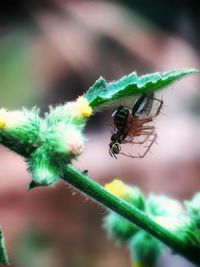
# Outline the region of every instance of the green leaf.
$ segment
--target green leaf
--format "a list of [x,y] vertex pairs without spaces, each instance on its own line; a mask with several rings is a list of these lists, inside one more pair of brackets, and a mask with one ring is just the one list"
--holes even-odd
[[2,231],[0,228],[0,264],[7,265],[8,265],[8,258],[4,243],[4,240]]
[[93,86],[89,88],[89,89],[84,96],[88,100],[91,107],[95,109],[100,108],[104,108],[102,107],[116,105],[116,103],[121,104],[129,98],[133,99],[134,95],[140,94],[144,92],[155,91],[163,88],[184,77],[185,76],[199,72],[195,69],[191,68],[186,68],[188,69],[183,69],[178,71],[174,70],[162,73],[157,72],[152,74],[148,74],[138,77],[135,71],[130,74],[121,78],[120,80],[108,83],[102,76],[97,80]]

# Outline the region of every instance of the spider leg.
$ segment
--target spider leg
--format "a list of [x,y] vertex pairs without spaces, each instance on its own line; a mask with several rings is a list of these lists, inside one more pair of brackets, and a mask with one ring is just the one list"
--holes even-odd
[[152,134],[151,132],[149,133],[144,133],[146,134],[142,133],[141,135],[145,135],[145,138],[142,140],[138,141],[134,141],[130,138],[131,139],[125,140],[122,142],[125,144],[129,144],[127,143],[132,144],[136,144],[141,145],[145,143],[146,143],[146,142]]
[[[152,146],[156,141],[157,137],[158,137],[156,133],[152,132],[151,132],[148,137],[148,138],[152,135],[154,136],[152,140],[151,140],[149,145],[145,147],[147,148],[143,154],[139,154],[138,152],[138,154],[134,156],[129,153],[128,154],[126,153],[120,152],[119,154],[132,158],[144,158],[148,152],[152,152],[150,150]],[[130,143],[134,144],[139,144],[142,142],[131,142]],[[129,142],[126,142],[128,143],[129,143]]]
[[157,136],[156,132],[155,134],[155,129],[152,125],[151,130],[152,131],[143,131],[142,130],[141,135],[145,135],[145,138],[141,141],[137,141],[139,142],[135,141],[134,142],[131,140],[124,140],[123,143],[139,144],[143,144],[147,142],[150,137],[151,136],[153,135],[154,136],[152,140],[151,140],[149,145],[145,147],[147,148],[143,154],[141,155],[139,154],[134,156],[129,153],[128,154],[126,153],[120,152],[119,154],[132,158],[144,158],[147,153],[150,152],[150,148],[151,148],[154,142],[156,142]]
[[146,142],[139,141],[125,140],[124,140],[122,144],[134,144],[132,145],[137,144],[143,144]]
[[145,147],[147,148],[145,152],[142,154],[141,155],[139,154],[137,155],[141,158],[144,158],[145,156],[150,150],[153,144],[156,140],[157,138],[157,134],[155,133],[153,134],[154,136],[149,145]]
[[[155,143],[158,136],[153,130],[155,129],[152,130],[152,131],[148,133],[147,137],[143,140],[143,142],[144,143],[149,139],[149,137],[153,135],[153,139],[151,140],[149,145],[145,147],[147,148],[146,149],[143,154],[139,154],[139,153],[135,156],[134,156],[129,153],[127,154],[123,152],[118,153],[120,154],[130,158],[144,158],[148,152],[152,152],[150,150],[153,144]],[[130,141],[130,142],[125,140],[124,143],[139,144],[141,144],[142,141],[138,142],[136,142]],[[145,142],[144,140],[146,139],[147,139]]]
[[155,128],[152,126],[150,131],[148,132],[141,132],[141,135],[145,135],[146,136],[141,142],[141,144],[143,144],[147,142],[150,137],[150,136],[155,134],[154,131],[155,133]]
[[146,130],[150,130],[154,129],[155,131],[155,126],[151,125],[147,126],[143,126],[141,129],[141,131]]
[[129,153],[130,154],[128,154],[121,152],[120,153],[120,154],[131,158],[140,158],[140,156],[134,156]]
[[[146,126],[142,127],[140,131],[136,134],[138,135],[133,136],[132,138],[130,137],[129,137],[125,139],[124,139],[122,143],[126,143],[139,144],[144,144],[155,131],[155,127],[153,126]],[[146,137],[142,140],[138,141],[132,141],[134,140],[132,139],[137,136],[144,136]]]
[[159,103],[158,107],[154,115],[152,115],[152,119],[153,118],[157,117],[160,113],[161,110],[163,106],[164,101],[161,99],[154,98],[154,100],[158,101]]

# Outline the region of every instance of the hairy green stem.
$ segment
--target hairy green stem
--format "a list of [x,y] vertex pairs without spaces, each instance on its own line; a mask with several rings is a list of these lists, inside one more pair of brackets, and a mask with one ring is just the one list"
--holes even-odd
[[13,137],[11,137],[6,133],[0,129],[0,144],[6,147],[16,153],[26,158],[28,158],[31,154],[31,153],[35,151],[35,147],[34,147],[29,144],[28,146],[23,144],[19,143],[19,141]]
[[[147,232],[168,246],[173,250],[199,266],[200,266],[200,248],[194,247],[189,243],[182,240],[175,234],[162,227],[151,219],[148,216],[125,201],[113,195],[106,190],[100,185],[71,166],[67,165],[63,171],[62,179],[70,184],[82,192],[98,202],[102,205],[114,211]],[[0,131],[0,142],[5,146],[24,157],[29,159],[31,153],[36,149],[30,145],[26,147],[21,144],[16,143],[15,140],[10,139]]]
[[200,250],[196,248],[192,248],[189,244],[182,240],[175,234],[169,231],[158,224],[150,218],[147,215],[125,201],[113,195],[106,190],[100,185],[71,166],[68,165],[65,170],[62,179],[70,184],[79,190],[95,200],[104,206],[112,210],[136,225],[146,231],[153,236],[158,239],[173,250],[199,266],[200,264]]

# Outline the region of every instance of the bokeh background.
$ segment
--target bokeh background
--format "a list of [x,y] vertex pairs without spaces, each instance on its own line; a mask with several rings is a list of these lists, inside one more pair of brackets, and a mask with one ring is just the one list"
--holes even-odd
[[[118,79],[122,76],[136,70],[139,75],[149,72],[160,71],[190,67],[200,68],[200,1],[174,0],[94,1],[40,0],[8,0],[0,2],[0,106],[10,109],[16,109],[24,106],[28,108],[38,104],[44,113],[50,104],[62,103],[74,99],[90,87],[101,74],[109,81]],[[106,210],[60,181],[53,188],[38,188],[27,193],[27,188],[31,178],[27,171],[23,159],[0,146],[0,223],[3,228],[11,264],[16,267],[112,267],[131,266],[128,250],[123,247],[116,247],[113,241],[108,239],[102,227],[102,218],[106,214]],[[157,94],[165,101],[164,116],[160,115],[156,122],[157,131],[159,135],[158,146],[154,145],[151,153],[141,160],[119,157],[118,161],[108,155],[108,146],[110,135],[111,112],[96,114],[89,122],[86,129],[86,134],[89,140],[86,150],[74,164],[81,170],[88,169],[90,176],[99,183],[104,184],[118,177],[141,188],[146,193],[153,192],[159,194],[163,193],[180,200],[188,199],[200,189],[200,144],[199,140],[200,124],[200,76],[196,75],[185,79]],[[167,250],[156,266],[193,266],[179,256],[171,256]]]

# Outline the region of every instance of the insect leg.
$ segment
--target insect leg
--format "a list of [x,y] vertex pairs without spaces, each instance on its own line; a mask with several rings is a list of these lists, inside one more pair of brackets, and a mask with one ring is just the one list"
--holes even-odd
[[113,153],[111,149],[109,149],[109,153],[111,157],[115,157],[117,159],[116,155]]

